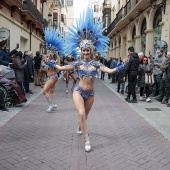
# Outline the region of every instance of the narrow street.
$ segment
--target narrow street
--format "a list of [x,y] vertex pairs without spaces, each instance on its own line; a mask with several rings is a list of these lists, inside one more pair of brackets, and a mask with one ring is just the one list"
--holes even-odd
[[[86,153],[84,150],[84,141],[83,136],[77,136],[76,132],[77,126],[77,114],[74,108],[71,89],[67,95],[65,93],[65,83],[61,78],[56,86],[57,101],[58,107],[56,111],[49,113],[46,112],[48,106],[43,94],[41,94],[25,107],[10,120],[1,127],[0,132],[0,170],[170,170],[170,142],[146,121],[123,100],[107,87],[100,80],[96,80],[95,87],[95,101],[88,120],[88,126],[92,148],[91,153]],[[71,88],[71,80],[69,86]]]

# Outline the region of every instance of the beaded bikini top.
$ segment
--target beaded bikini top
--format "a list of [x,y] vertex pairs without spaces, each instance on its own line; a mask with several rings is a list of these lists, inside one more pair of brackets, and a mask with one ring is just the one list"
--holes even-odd
[[96,78],[97,70],[98,67],[103,66],[104,66],[102,63],[94,61],[95,60],[91,60],[89,61],[83,61],[71,62],[70,65],[72,65],[76,67],[82,66],[83,64],[83,68],[79,68],[78,70],[80,78],[84,77],[82,76],[88,77],[93,76],[91,77]]

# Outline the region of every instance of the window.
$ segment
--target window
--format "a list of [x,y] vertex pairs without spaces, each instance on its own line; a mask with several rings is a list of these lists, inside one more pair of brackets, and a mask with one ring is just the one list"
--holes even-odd
[[99,12],[99,5],[94,5],[94,12]]
[[53,21],[58,21],[58,14],[59,13],[55,12],[53,14]]
[[64,14],[61,14],[61,22],[64,22]]
[[53,14],[53,28],[54,26],[57,30],[58,24],[58,14],[59,13],[55,12]]
[[73,6],[73,0],[68,0],[66,1],[67,5],[68,6]]

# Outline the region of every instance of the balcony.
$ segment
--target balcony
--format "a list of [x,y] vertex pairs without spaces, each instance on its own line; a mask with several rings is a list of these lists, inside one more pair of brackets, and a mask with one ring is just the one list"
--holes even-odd
[[42,31],[43,29],[42,25],[44,21],[43,18],[42,14],[39,11],[31,0],[24,0],[23,3],[22,9],[21,12],[21,17],[23,22],[23,20],[27,21],[27,24],[32,24],[34,29],[36,29],[36,31],[37,33],[37,30]]
[[112,37],[110,36],[114,35],[128,24],[128,22],[132,21],[135,18],[144,10],[150,6],[148,2],[143,0],[129,0],[125,6],[121,8],[117,14],[116,13],[116,17],[107,29],[105,33],[103,33],[107,36]]
[[34,4],[31,0],[24,0],[23,3],[22,12],[24,13],[28,13],[29,12],[34,18],[34,20],[37,20],[41,25],[43,21],[43,16],[42,15],[38,10]]
[[10,0],[6,1],[3,1],[10,6],[17,6],[18,8],[22,8],[22,0]]
[[111,8],[111,4],[109,3],[105,3],[104,1],[103,6],[103,10],[107,8]]

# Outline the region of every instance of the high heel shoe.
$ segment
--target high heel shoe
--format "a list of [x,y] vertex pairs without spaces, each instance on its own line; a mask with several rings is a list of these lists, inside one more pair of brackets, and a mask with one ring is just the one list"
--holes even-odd
[[[90,152],[91,151],[91,147],[89,137],[87,133],[85,136],[85,152]],[[88,145],[87,143],[88,141]]]
[[79,126],[78,126],[77,130],[77,134],[78,136],[83,134],[82,133],[82,132]]

